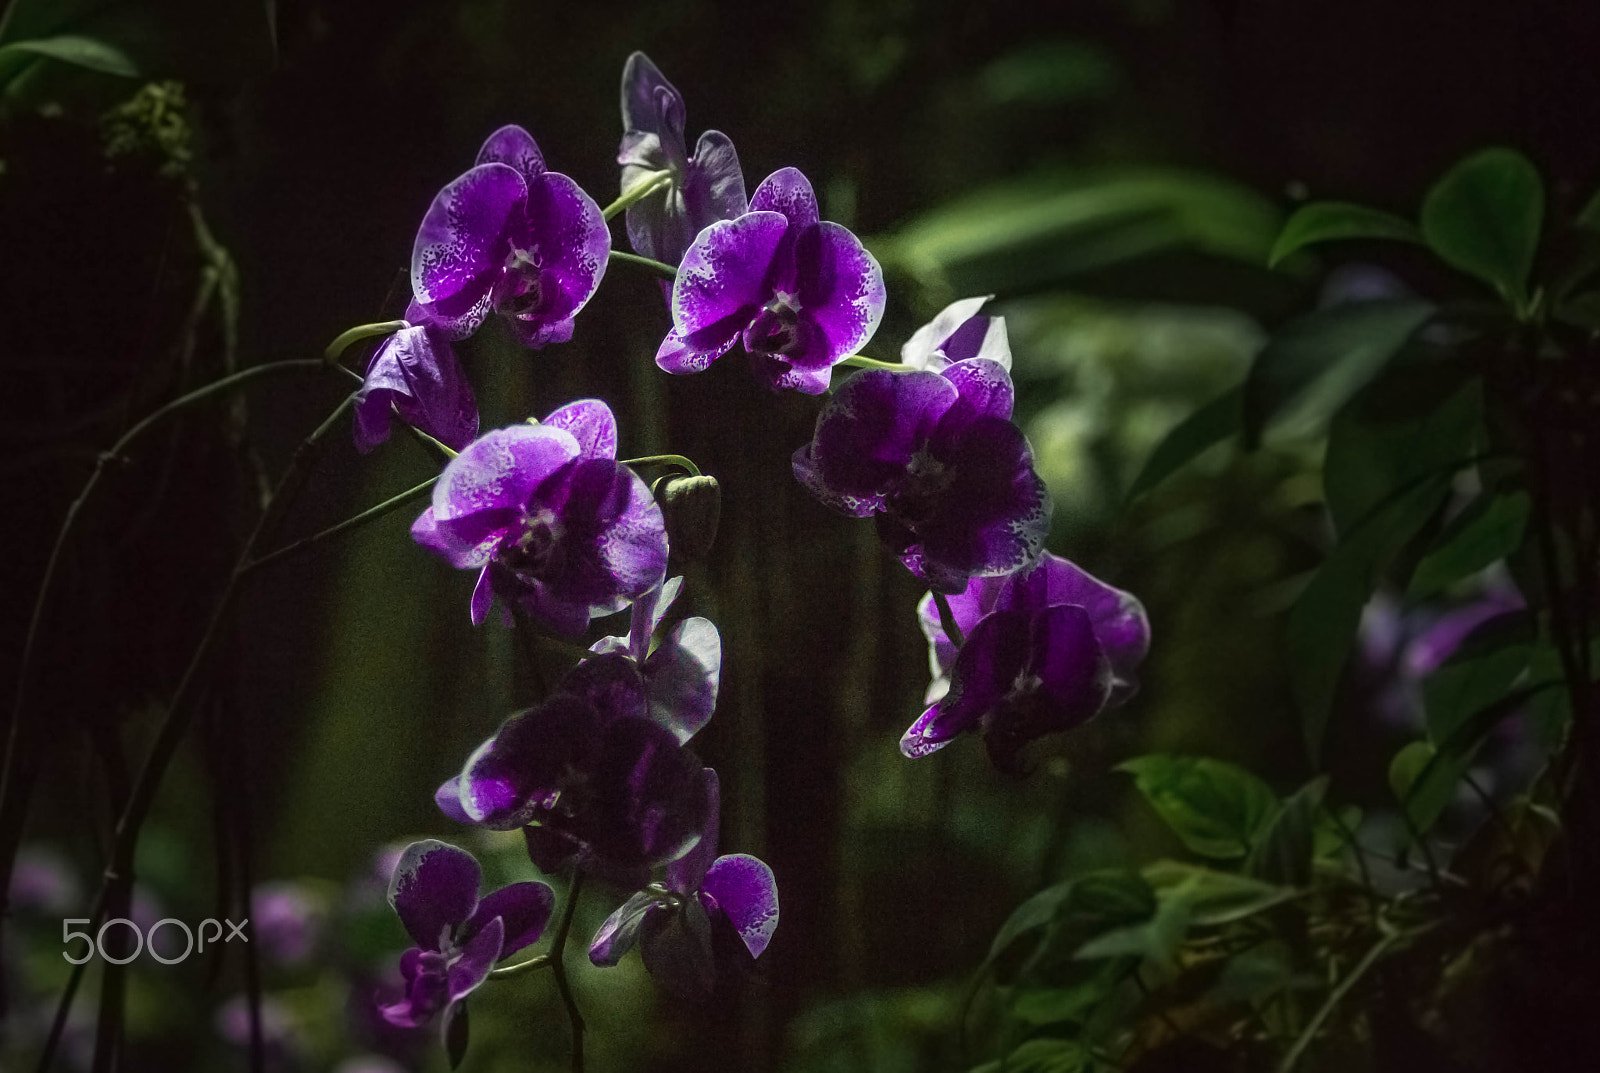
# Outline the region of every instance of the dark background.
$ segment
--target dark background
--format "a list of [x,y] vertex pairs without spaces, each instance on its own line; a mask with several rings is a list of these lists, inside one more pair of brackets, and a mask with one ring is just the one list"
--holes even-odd
[[[1316,301],[1316,265],[1263,268],[1280,209],[1308,196],[1358,200],[1408,214],[1433,176],[1471,149],[1497,142],[1521,147],[1546,173],[1552,214],[1576,207],[1600,177],[1600,9],[1581,3],[1186,2],[557,5],[553,3],[342,2],[16,5],[0,42],[88,27],[121,42],[145,76],[185,83],[199,205],[239,268],[238,362],[313,356],[345,326],[401,314],[414,227],[434,194],[503,122],[527,126],[549,160],[604,204],[616,193],[617,80],[630,50],[646,50],[687,99],[689,139],[712,127],[735,139],[750,190],[776,167],[797,165],[815,182],[825,215],[864,235],[887,269],[890,307],[869,353],[883,359],[950,298],[993,290],[1011,322],[1023,418],[1058,501],[1054,548],[1139,594],[1151,611],[1156,645],[1141,698],[1061,747],[1024,781],[991,773],[972,741],[913,764],[894,750],[926,683],[926,655],[912,615],[920,590],[870,532],[814,504],[789,476],[789,454],[808,438],[816,401],[760,391],[733,357],[700,377],[667,379],[650,360],[668,321],[654,281],[614,263],[571,343],[525,353],[487,331],[461,349],[489,429],[591,394],[617,410],[625,454],[689,454],[724,485],[722,537],[688,579],[693,606],[720,624],[727,653],[719,713],[696,747],[723,774],[725,850],[759,853],[779,876],[783,922],[757,973],[700,1010],[656,995],[633,958],[616,970],[577,969],[598,1069],[962,1069],[952,1027],[965,980],[1008,911],[1070,861],[1112,858],[1157,835],[1107,767],[1136,748],[1184,747],[1246,761],[1288,786],[1304,774],[1276,654],[1282,582],[1311,563],[1303,459],[1290,452],[1188,475],[1129,513],[1119,493],[1160,431],[1236,376],[1262,330]],[[482,843],[436,814],[430,792],[530,689],[507,631],[467,623],[470,582],[410,543],[406,511],[263,579],[248,593],[193,748],[166,782],[140,871],[173,915],[198,919],[215,899],[214,830],[264,878],[305,879],[333,904],[383,845],[426,834],[471,844],[507,876],[533,874],[513,842]],[[0,133],[0,298],[6,553],[0,560],[7,684],[58,520],[100,451],[151,406],[220,372],[225,339],[215,318],[181,346],[200,267],[178,187],[149,155],[106,160],[99,117],[139,83],[52,64],[7,93]],[[172,425],[112,472],[69,547],[24,712],[46,742],[25,840],[64,851],[85,879],[96,873],[118,769],[137,762],[252,516],[252,453],[274,472],[344,388],[308,378],[252,390],[247,412],[210,409]],[[343,933],[338,958],[268,980],[307,1028],[299,1062],[329,1069],[340,1056],[396,1045],[334,1015],[401,946],[398,929]],[[237,988],[237,965],[209,990],[200,967],[135,975],[152,997],[131,1014],[144,1062],[217,1069],[243,1060],[204,1042],[215,1000]],[[545,981],[527,980],[475,1004],[473,1069],[560,1068],[567,1031]],[[288,527],[306,534],[426,477],[432,462],[403,438],[362,459],[340,436]],[[1046,212],[1009,246],[928,266],[908,252],[937,225],[988,226],[977,193]],[[1154,175],[1173,205],[1217,181],[1230,216],[1194,200],[1196,218],[1150,235],[1104,200]],[[1381,785],[1383,762],[1344,741],[1339,764]],[[602,892],[579,915],[584,936],[625,892]],[[53,959],[56,921],[14,925]],[[7,1042],[28,1049],[27,1003],[13,1009]],[[1441,282],[1401,260],[1413,287]]]

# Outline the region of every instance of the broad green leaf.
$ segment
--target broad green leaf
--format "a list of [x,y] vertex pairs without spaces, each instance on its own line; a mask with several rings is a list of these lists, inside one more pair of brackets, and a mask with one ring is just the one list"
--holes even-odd
[[1100,936],[1150,921],[1157,912],[1158,903],[1154,893],[1139,872],[1124,869],[1102,869],[1078,875],[1071,882],[1071,890],[1059,907],[1035,956],[1024,968],[1024,974],[1030,976],[1042,973],[1052,978],[1061,966],[1071,963],[1082,946]]
[[[1425,834],[1454,797],[1460,780],[1466,773],[1487,736],[1499,722],[1539,695],[1562,686],[1560,681],[1545,681],[1522,687],[1471,714],[1448,738],[1433,747],[1407,784],[1403,805],[1417,834]],[[1412,751],[1400,776],[1424,759],[1421,751],[1408,746]],[[1401,761],[1398,756],[1391,768],[1391,787],[1397,787],[1403,780],[1397,777],[1396,766]]]
[[1325,807],[1319,810],[1313,837],[1313,852],[1316,859],[1335,858],[1342,854],[1349,844],[1351,837],[1359,828],[1363,814],[1359,807],[1351,805],[1333,811]]
[[1332,419],[1324,468],[1324,486],[1328,506],[1341,540],[1378,510],[1416,484],[1434,477],[1451,477],[1478,453],[1484,435],[1481,381],[1453,363],[1402,357],[1357,393]]
[[1111,167],[1045,172],[1004,181],[972,193],[920,217],[893,235],[871,237],[866,243],[887,267],[900,267],[931,287],[962,293],[1037,291],[1155,254],[1178,250],[1197,251],[1260,266],[1281,224],[1278,210],[1253,190],[1214,176],[1168,169]]
[[1421,243],[1422,236],[1416,227],[1407,220],[1383,211],[1352,203],[1333,201],[1321,201],[1307,204],[1296,210],[1285,224],[1269,256],[1269,266],[1274,266],[1290,254],[1308,245],[1334,240],[1367,239]]
[[1542,182],[1537,169],[1523,154],[1508,148],[1497,147],[1479,151],[1456,165],[1437,182],[1423,200],[1420,219],[1422,233],[1428,245],[1447,263],[1495,287],[1520,313],[1527,304],[1527,282],[1539,241],[1544,205]]
[[1127,500],[1131,501],[1146,493],[1208,449],[1238,434],[1241,428],[1242,390],[1234,388],[1203,406],[1173,428],[1154,449],[1127,494]]
[[1213,859],[1232,859],[1246,856],[1264,820],[1277,807],[1277,798],[1261,779],[1237,766],[1213,759],[1154,754],[1125,761],[1118,768],[1133,775],[1139,791],[1193,853]]
[[1020,938],[1041,931],[1054,919],[1074,885],[1071,880],[1038,892],[1019,905],[1007,919],[995,936],[988,954],[979,970],[980,974],[1001,959]]
[[1107,961],[1095,964],[1077,966],[1071,982],[1048,987],[1022,989],[1010,1000],[1009,1013],[1016,1019],[1030,1025],[1047,1025],[1084,1020],[1125,977],[1128,970],[1128,962]]
[[1247,949],[1230,958],[1216,982],[1207,994],[1207,998],[1217,1006],[1240,1002],[1256,1003],[1297,983],[1292,952],[1281,940],[1272,939]]
[[1522,544],[1531,508],[1531,499],[1526,491],[1486,493],[1476,499],[1453,520],[1416,567],[1407,591],[1407,599],[1414,601],[1424,600],[1441,592],[1455,583],[1478,573],[1514,552]]
[[1009,1052],[1004,1058],[985,1063],[972,1069],[970,1073],[1086,1073],[1094,1067],[1093,1057],[1085,1047],[1073,1041],[1057,1039],[1033,1039],[1025,1042]]
[[1291,689],[1301,717],[1306,747],[1314,763],[1318,760],[1337,689],[1365,607],[1389,561],[1445,501],[1450,485],[1449,475],[1436,475],[1413,486],[1369,518],[1365,524],[1347,534],[1314,574],[1288,615],[1286,634]]
[[1268,883],[1294,888],[1302,888],[1310,885],[1316,820],[1328,782],[1327,776],[1319,776],[1285,799],[1262,833],[1245,865],[1246,873]]
[[1527,613],[1519,611],[1499,615],[1479,625],[1444,663],[1432,672],[1422,684],[1429,739],[1436,744],[1446,741],[1475,712],[1507,695],[1521,675],[1527,670],[1536,644],[1536,625]]
[[1141,872],[1160,900],[1164,897],[1182,897],[1187,904],[1191,923],[1196,926],[1216,926],[1240,920],[1292,899],[1297,893],[1294,889],[1270,883],[1248,876],[1215,870],[1201,865],[1162,859],[1147,866]]
[[1424,739],[1408,743],[1396,752],[1389,764],[1387,777],[1390,789],[1397,802],[1404,803],[1416,782],[1418,776],[1433,759],[1435,752],[1434,746]]
[[28,55],[46,57],[94,71],[132,78],[139,77],[138,69],[123,51],[111,43],[83,35],[65,34],[47,38],[12,42],[0,47],[0,66],[13,57]]
[[1435,311],[1431,304],[1413,300],[1378,300],[1344,303],[1315,311],[1278,328],[1256,358],[1245,381],[1243,423],[1246,446],[1256,446],[1269,423],[1289,438],[1320,433],[1333,413],[1378,373]]
[[1178,887],[1156,892],[1154,911],[1148,918],[1103,931],[1077,948],[1075,956],[1079,961],[1128,956],[1142,958],[1161,965],[1171,965],[1173,952],[1182,941],[1191,923],[1191,905],[1187,895],[1194,883],[1193,879],[1182,882]]

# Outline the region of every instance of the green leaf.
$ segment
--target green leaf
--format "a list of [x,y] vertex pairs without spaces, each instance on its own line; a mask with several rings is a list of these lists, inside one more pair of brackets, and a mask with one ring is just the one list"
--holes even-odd
[[1451,487],[1449,475],[1437,475],[1411,487],[1342,540],[1314,574],[1288,615],[1286,634],[1291,689],[1301,717],[1306,747],[1314,763],[1318,760],[1343,669],[1354,642],[1362,612],[1390,559],[1426,522],[1443,503]]
[[1260,266],[1282,221],[1276,207],[1249,188],[1205,173],[1153,168],[1106,167],[1052,170],[1006,180],[971,193],[919,217],[893,235],[869,237],[867,245],[887,268],[900,268],[933,288],[961,293],[1024,293],[1081,280],[1086,276],[1161,253],[1194,251]]
[[1153,913],[1146,919],[1105,930],[1078,947],[1074,956],[1081,961],[1128,956],[1146,959],[1163,966],[1171,966],[1174,951],[1183,939],[1191,923],[1191,907],[1184,888],[1171,888],[1157,893]]
[[1268,264],[1273,267],[1290,254],[1308,245],[1332,240],[1367,239],[1420,243],[1423,238],[1415,226],[1408,221],[1387,212],[1352,203],[1333,201],[1321,201],[1307,204],[1296,210],[1285,224],[1269,256]]
[[1421,208],[1420,225],[1426,242],[1445,262],[1493,286],[1521,313],[1527,305],[1526,286],[1539,241],[1544,204],[1541,176],[1533,164],[1516,150],[1498,147],[1474,153],[1447,172],[1426,195]]
[[1086,1073],[1093,1068],[1093,1057],[1085,1047],[1073,1041],[1057,1039],[1031,1039],[1012,1050],[1003,1058],[972,1068],[971,1073]]
[[1269,883],[1295,888],[1307,887],[1310,883],[1316,820],[1328,782],[1327,776],[1319,776],[1285,799],[1265,829],[1245,865],[1246,873]]
[[108,42],[79,34],[63,34],[46,38],[10,42],[0,47],[0,69],[13,65],[18,58],[33,56],[49,58],[90,70],[134,79],[140,75],[137,67],[121,49]]
[[1454,519],[1414,571],[1407,593],[1408,600],[1421,601],[1440,593],[1455,583],[1478,573],[1516,551],[1523,541],[1531,509],[1531,499],[1526,491],[1488,493],[1478,497]]
[[1182,898],[1187,905],[1191,923],[1196,926],[1215,926],[1235,922],[1292,899],[1298,892],[1293,889],[1254,878],[1184,862],[1161,860],[1146,866],[1141,873],[1155,891],[1157,898]]
[[1507,695],[1514,684],[1528,668],[1536,643],[1536,624],[1526,612],[1517,611],[1495,616],[1474,629],[1456,651],[1423,682],[1423,694],[1429,739],[1437,744],[1445,741],[1477,711]]
[[1108,961],[1096,964],[1078,966],[1072,982],[1049,987],[1021,989],[1016,993],[1009,1006],[1011,1016],[1029,1025],[1049,1025],[1085,1019],[1127,975],[1127,962]]
[[983,965],[979,969],[980,973],[1004,957],[1017,941],[1030,933],[1040,932],[1053,921],[1074,886],[1071,880],[1039,891],[1019,905],[1007,919],[995,936]]
[[1151,454],[1127,494],[1128,502],[1136,499],[1152,489],[1208,449],[1238,434],[1241,428],[1242,392],[1240,388],[1233,388],[1200,408],[1169,431]]
[[[1436,747],[1417,742],[1406,748],[1412,750],[1398,774],[1399,755],[1391,766],[1391,787],[1405,786],[1404,806],[1418,835],[1426,833],[1454,797],[1459,784],[1486,738],[1499,722],[1539,695],[1562,686],[1561,681],[1545,681],[1523,687],[1474,712]],[[1419,743],[1429,750],[1427,756],[1413,747]],[[1403,776],[1408,774],[1412,776],[1407,782]]]
[[1342,854],[1350,842],[1350,838],[1359,827],[1363,813],[1359,807],[1350,805],[1333,812],[1325,807],[1319,811],[1313,837],[1313,854],[1316,859],[1335,858]]
[[1435,476],[1450,477],[1477,454],[1484,435],[1481,381],[1455,364],[1405,355],[1358,392],[1331,421],[1324,471],[1324,487],[1328,506],[1341,539],[1411,487]]
[[1417,740],[1409,743],[1396,752],[1391,759],[1387,774],[1390,789],[1397,801],[1403,804],[1407,799],[1419,775],[1432,761],[1435,754],[1434,746],[1426,740]]
[[1191,851],[1207,858],[1230,859],[1246,856],[1263,821],[1277,806],[1277,798],[1261,779],[1239,767],[1212,759],[1153,754],[1128,760],[1118,767],[1134,776],[1137,788]]
[[1356,392],[1368,383],[1434,313],[1434,306],[1422,301],[1377,300],[1344,303],[1315,311],[1278,328],[1253,362],[1244,386],[1243,429],[1247,447],[1257,445],[1269,420],[1289,438],[1320,433],[1331,416]]

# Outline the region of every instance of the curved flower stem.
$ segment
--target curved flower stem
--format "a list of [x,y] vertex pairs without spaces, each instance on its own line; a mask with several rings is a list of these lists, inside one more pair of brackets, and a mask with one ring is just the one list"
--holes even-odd
[[938,611],[941,627],[954,645],[959,649],[965,642],[964,635],[956,621],[946,595],[935,590],[932,594]]
[[407,504],[424,497],[440,479],[437,475],[414,487],[323,530],[256,558],[244,565],[240,571],[245,575],[258,569],[300,553],[317,544],[391,513]]
[[676,454],[656,454],[624,460],[619,464],[627,466],[654,464],[675,466],[683,469],[688,472],[690,476],[698,477],[702,475],[695,463],[685,456]]
[[[167,712],[114,831],[112,852],[91,911],[91,930],[100,925],[111,895],[116,889],[132,888],[134,855],[142,825],[152,805],[164,775],[192,721],[194,700],[202,690],[212,654],[224,633],[248,566],[260,545],[274,534],[304,485],[329,433],[353,409],[354,394],[347,396],[296,449],[265,510],[247,539],[201,638],[167,706]],[[62,996],[37,1067],[40,1073],[50,1068],[76,992],[89,959],[74,968]],[[105,969],[108,980],[123,970],[108,962]]]
[[386,337],[408,327],[408,322],[403,320],[383,321],[355,326],[338,335],[324,350],[324,360],[330,364],[337,363],[345,351],[356,343],[366,339]]
[[863,355],[852,355],[841,360],[838,365],[867,369],[887,370],[893,372],[905,372],[918,371],[917,366],[894,362],[887,362],[867,357]]
[[490,972],[489,979],[496,980],[512,978],[533,971],[544,968],[550,967],[554,964],[549,954],[539,954],[517,964],[495,969]]
[[674,267],[659,261],[612,249],[609,254],[610,259],[624,263],[631,264],[656,274],[669,281],[675,281],[678,273]]
[[566,942],[582,886],[583,872],[575,867],[567,895],[567,899],[548,956],[557,989],[567,1012],[572,1030],[572,1049],[571,1070],[575,1073],[581,1073],[584,1067],[583,1056],[583,1040],[585,1024],[572,992],[564,963],[564,952]]
[[614,201],[602,210],[602,220],[609,221],[630,206],[655,192],[671,185],[672,175],[670,171],[662,170],[644,176],[627,191],[623,193]]
[[[328,366],[316,359],[299,359],[256,365],[207,384],[164,404],[131,427],[111,447],[97,456],[95,467],[65,515],[48,558],[30,618],[19,663],[4,758],[0,765],[0,816],[4,817],[5,840],[20,839],[28,793],[21,788],[19,772],[21,727],[30,667],[44,613],[48,602],[64,548],[80,514],[111,462],[120,461],[133,442],[173,415],[199,403],[261,379],[287,373],[324,371]],[[9,843],[0,849],[0,914],[4,911],[13,854]]]

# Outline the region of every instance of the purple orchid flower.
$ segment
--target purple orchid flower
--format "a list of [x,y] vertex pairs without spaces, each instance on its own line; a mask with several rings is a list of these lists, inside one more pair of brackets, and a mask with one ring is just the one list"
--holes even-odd
[[954,363],[940,372],[867,370],[846,381],[819,413],[812,442],[793,454],[794,475],[824,504],[853,517],[877,516],[879,534],[910,570],[940,593],[961,592],[970,577],[1007,574],[1035,560],[1050,526],[1051,503],[1044,484],[1033,470],[1031,451],[1023,434],[1010,421],[1014,393],[1007,371],[994,360],[974,358]]
[[648,972],[670,990],[696,1002],[709,998],[714,984],[713,928],[730,925],[753,958],[758,958],[769,944],[779,920],[778,891],[771,868],[754,856],[739,854],[714,857],[718,842],[718,795],[715,773],[705,769],[714,796],[706,829],[695,849],[666,867],[664,883],[655,883],[631,896],[601,924],[590,946],[590,959],[596,966],[613,967],[637,943]]
[[447,465],[433,492],[432,504],[412,525],[413,538],[459,568],[479,568],[480,575],[471,603],[472,622],[482,624],[496,595],[568,637],[581,634],[592,618],[613,613],[662,584],[669,552],[664,517],[645,484],[633,471],[615,461],[617,428],[608,406],[597,400],[581,400],[560,408],[542,421],[492,431],[472,443]]
[[1012,360],[1004,318],[979,315],[979,311],[994,295],[962,299],[949,305],[910,337],[901,350],[902,364],[936,373],[960,361],[981,358],[993,361],[1010,373]]
[[1003,579],[975,578],[964,592],[950,598],[952,616],[965,635],[965,644],[957,651],[939,623],[931,593],[918,608],[936,679],[929,692],[930,705],[901,738],[901,751],[908,757],[924,756],[944,746],[964,731],[981,731],[994,764],[1004,770],[1015,770],[1020,749],[1032,739],[1079,725],[1106,708],[1122,704],[1137,691],[1136,669],[1149,650],[1149,623],[1137,598],[1102,582],[1064,558],[1047,553],[1036,565]]
[[657,351],[657,364],[670,373],[701,372],[741,339],[757,376],[774,389],[792,388],[808,394],[820,394],[829,387],[832,366],[851,355],[872,337],[884,312],[885,292],[881,267],[850,231],[838,224],[821,220],[811,183],[795,168],[784,168],[765,178],[750,201],[750,211],[735,219],[714,222],[701,231],[684,254],[672,295],[673,327]]
[[458,1004],[486,980],[494,964],[538,940],[549,919],[555,898],[552,889],[541,882],[514,883],[479,899],[480,867],[471,854],[436,840],[423,840],[408,846],[391,880],[388,899],[416,946],[403,953],[400,964],[406,990],[400,1001],[379,1007],[386,1021],[400,1027],[419,1027],[445,1008],[447,1027]]
[[700,616],[685,618],[674,626],[652,650],[652,639],[682,587],[683,577],[674,577],[653,593],[633,603],[630,634],[601,638],[589,650],[599,655],[618,653],[627,657],[639,671],[651,718],[674,732],[681,744],[691,738],[711,719],[717,699],[723,650],[719,632],[711,621]]
[[282,965],[295,965],[305,963],[315,950],[327,923],[327,906],[306,885],[291,881],[276,881],[258,884],[252,892],[251,912],[256,938],[269,958]]
[[741,216],[748,210],[744,180],[732,141],[718,130],[706,131],[698,138],[693,156],[687,154],[684,136],[686,110],[682,96],[644,53],[635,51],[627,59],[622,76],[621,105],[624,130],[617,161],[622,166],[621,189],[625,193],[664,171],[670,176],[666,187],[628,207],[625,219],[630,244],[638,254],[676,266],[695,237],[708,224]]
[[682,720],[653,720],[644,677],[630,656],[612,653],[591,657],[569,671],[542,704],[513,716],[467,760],[460,775],[441,785],[435,800],[452,819],[497,829],[525,827],[530,855],[541,870],[553,871],[575,862],[588,870],[627,882],[687,853],[700,837],[714,793],[696,756],[681,744]]
[[531,136],[519,126],[507,125],[490,136],[479,151],[475,166],[441,190],[425,215],[412,250],[411,281],[417,303],[429,320],[454,339],[475,333],[491,311],[501,314],[517,338],[530,348],[569,340],[576,314],[594,294],[606,269],[611,246],[609,230],[596,203],[567,176],[546,170],[543,157]]
[[357,450],[365,454],[388,439],[392,414],[457,451],[463,448],[477,436],[479,418],[473,394],[446,333],[427,321],[427,314],[413,301],[406,311],[407,326],[382,341],[369,362],[362,387],[357,391],[354,415],[354,433]]

